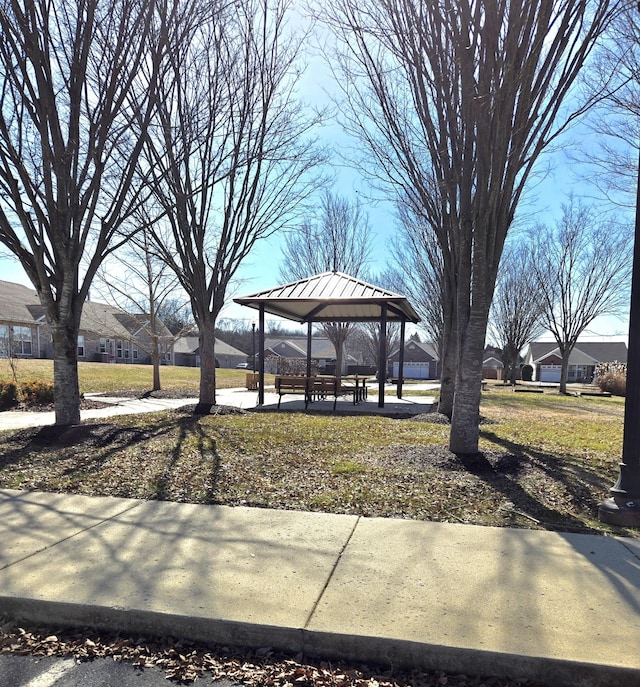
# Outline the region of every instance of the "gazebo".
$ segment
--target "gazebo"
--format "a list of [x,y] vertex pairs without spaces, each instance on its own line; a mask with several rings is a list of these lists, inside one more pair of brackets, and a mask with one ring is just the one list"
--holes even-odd
[[[311,374],[311,353],[312,323],[331,322],[379,322],[381,327],[380,346],[380,361],[387,359],[386,334],[388,323],[399,322],[401,326],[401,340],[397,397],[402,398],[403,358],[406,322],[417,323],[420,319],[406,297],[339,272],[327,272],[243,297],[234,298],[234,302],[259,310],[259,364],[258,405],[264,405],[264,334],[265,312],[301,323],[307,323],[307,375]],[[386,372],[379,370],[378,377],[379,386],[378,405],[384,408],[384,389]]]

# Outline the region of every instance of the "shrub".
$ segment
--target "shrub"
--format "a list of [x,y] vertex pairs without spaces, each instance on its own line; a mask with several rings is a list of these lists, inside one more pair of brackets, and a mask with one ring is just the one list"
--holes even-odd
[[608,392],[614,395],[621,396],[626,396],[626,375],[627,369],[626,364],[615,361],[608,363],[601,363],[596,366],[594,383],[604,392]]
[[[286,358],[282,357],[278,359],[278,374],[285,375],[306,375],[307,363],[306,358]],[[312,360],[311,365],[311,376],[315,376],[318,372],[318,368],[317,361]]]
[[627,372],[627,367],[626,363],[622,363],[616,361],[612,362],[599,363],[596,367],[595,372],[596,381],[599,376],[604,376],[610,373],[618,374],[626,376]]
[[15,383],[10,381],[4,381],[0,380],[0,411],[6,410],[18,404],[17,391],[17,387]]
[[20,397],[23,403],[27,405],[46,405],[54,402],[54,387],[51,383],[33,379],[21,383],[20,388]]
[[617,374],[615,373],[609,373],[607,374],[596,378],[596,385],[604,392],[608,392],[614,395],[623,397],[626,396],[626,375]]
[[531,365],[527,364],[523,366],[521,372],[521,377],[523,381],[532,381],[533,373],[533,368]]

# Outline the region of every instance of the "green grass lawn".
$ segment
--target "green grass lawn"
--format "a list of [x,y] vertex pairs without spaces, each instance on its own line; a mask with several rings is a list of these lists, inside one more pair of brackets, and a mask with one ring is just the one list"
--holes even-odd
[[[447,450],[449,428],[436,413],[407,420],[376,416],[341,416],[284,412],[243,412],[195,417],[184,411],[122,417],[70,429],[53,445],[37,429],[5,433],[0,444],[0,486],[140,498],[306,510],[568,531],[631,534],[597,522],[597,507],[615,481],[621,455],[624,402],[621,398],[569,397],[556,394],[518,394],[498,387],[482,395],[480,455],[458,458]],[[166,386],[174,382],[169,373],[197,375],[195,370],[164,368]],[[177,375],[175,383],[182,386],[186,379]]]
[[[109,393],[120,391],[136,391],[143,392],[152,389],[152,369],[151,365],[127,364],[113,364],[82,362],[78,364],[80,388],[82,394],[90,392]],[[161,385],[164,390],[191,391],[193,396],[198,395],[200,369],[196,368],[166,365],[161,367],[160,373]],[[16,363],[18,381],[31,379],[53,382],[53,360],[40,360],[18,359]],[[247,370],[217,368],[216,373],[217,388],[244,387]],[[12,379],[12,372],[7,360],[0,359],[0,379]]]

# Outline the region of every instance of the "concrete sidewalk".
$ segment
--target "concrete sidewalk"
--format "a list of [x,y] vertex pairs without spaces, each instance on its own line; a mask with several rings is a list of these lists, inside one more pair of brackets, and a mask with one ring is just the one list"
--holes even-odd
[[0,612],[43,623],[87,625],[136,633],[158,633],[229,645],[270,646],[276,649],[357,661],[421,667],[471,674],[524,677],[550,685],[628,687],[640,685],[640,541],[631,539],[314,513],[196,505],[0,490]]
[[[107,397],[100,394],[86,394],[87,399],[103,402],[106,407],[81,410],[81,421],[100,419],[113,416],[156,412],[197,404],[198,398],[167,399],[150,397],[146,398]],[[371,394],[368,400],[354,406],[349,400],[339,399],[336,412],[384,414],[418,414],[431,411],[435,397],[406,395],[403,399],[388,396],[383,409],[378,408],[377,396]],[[55,412],[0,411],[0,430],[10,430],[51,425],[55,422]],[[258,397],[257,392],[240,388],[218,389],[216,396],[219,405],[227,405],[245,409],[257,408]],[[281,408],[290,411],[304,411],[304,402],[299,396],[285,395],[281,400]],[[276,411],[278,403],[278,394],[267,389],[261,411]],[[333,399],[316,402],[308,407],[310,411],[333,413]]]
[[[197,399],[167,399],[147,398],[143,399],[114,397],[105,397],[98,395],[87,395],[87,399],[96,400],[106,405],[101,408],[94,408],[81,411],[81,420],[84,421],[122,415],[156,412],[180,407],[191,404],[197,403]],[[51,425],[55,423],[55,413],[51,411],[40,412],[18,411],[5,411],[0,413],[0,430],[8,430]]]

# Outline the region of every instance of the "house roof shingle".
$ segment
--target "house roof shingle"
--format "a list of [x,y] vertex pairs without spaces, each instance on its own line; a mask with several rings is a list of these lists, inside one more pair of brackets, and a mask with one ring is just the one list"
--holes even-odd
[[[278,347],[282,348],[282,343],[293,352],[297,353],[302,357],[306,357],[307,353],[307,341],[306,337],[302,337],[298,338],[294,337],[267,337],[265,340],[265,350],[272,350],[278,354]],[[313,336],[311,343],[312,358],[326,358],[331,359],[335,358],[335,348],[329,339],[322,337],[317,337]]]
[[38,324],[43,322],[44,314],[44,310],[40,303],[35,289],[10,282],[0,281],[0,321],[30,324]]
[[[131,314],[105,303],[86,301],[83,307],[80,326],[80,330],[114,338],[129,339],[135,336],[149,321],[149,316],[145,314]],[[18,322],[28,324],[44,324],[44,309],[34,288],[0,280],[0,321]],[[159,321],[160,335],[169,338],[172,333]]]
[[[187,335],[177,338],[174,344],[174,354],[199,354],[199,339],[198,335]],[[241,358],[247,358],[247,354],[217,338],[215,340],[215,351],[217,355],[235,356]]]
[[[585,361],[581,364],[589,364],[588,359],[594,363],[615,362],[627,363],[627,344],[621,341],[617,342],[586,342],[578,341],[575,346],[572,356],[583,354]],[[545,358],[554,352],[559,355],[557,343],[553,342],[534,342],[530,343],[531,359],[535,363]]]

